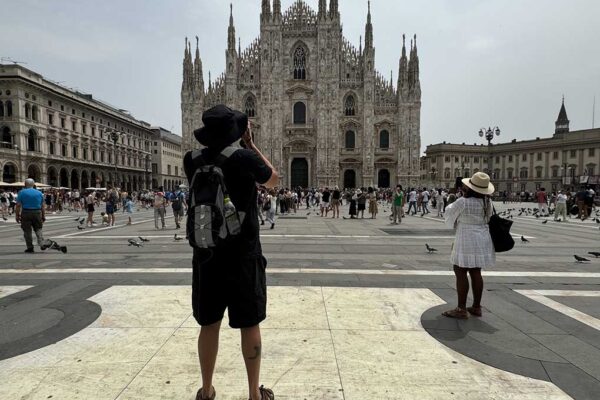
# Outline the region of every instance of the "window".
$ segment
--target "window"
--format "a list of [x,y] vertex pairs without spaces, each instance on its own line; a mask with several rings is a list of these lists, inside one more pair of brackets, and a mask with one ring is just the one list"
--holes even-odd
[[66,124],[65,118],[61,118],[61,128],[65,129],[63,128],[65,128],[65,124]]
[[559,153],[558,151],[554,151],[553,154],[553,159],[556,160],[559,158]]
[[82,113],[82,118],[85,118],[85,113]]
[[86,134],[86,124],[82,124],[82,133],[85,134]]
[[32,129],[31,128],[28,132],[27,143],[27,151],[36,151],[36,142],[37,136],[36,132]]
[[450,162],[450,156],[445,156],[445,162]]
[[344,105],[344,115],[349,116],[354,116],[356,112],[356,104],[355,99],[353,95],[348,95],[345,100]]
[[76,113],[75,109],[72,109],[72,114],[75,115]]
[[576,157],[576,150],[571,150],[570,153],[570,157],[572,158]]
[[158,144],[159,143],[155,141],[154,144],[154,146],[157,146]]
[[48,123],[49,125],[53,125],[53,114],[48,114]]
[[153,174],[157,174],[158,172],[158,168],[156,163],[152,163],[152,172]]
[[53,142],[49,142],[49,153],[50,155],[54,155],[55,153],[55,143]]
[[31,111],[31,107],[28,102],[26,105],[25,103],[25,118],[28,119],[30,118]]
[[97,161],[97,153],[94,149],[91,154],[92,154],[92,159],[94,162]]
[[455,158],[454,162],[457,163],[459,162],[459,160],[458,156],[455,156]]
[[72,121],[72,131],[74,131],[75,133],[76,129],[76,121]]
[[38,119],[38,109],[36,105],[33,105],[32,108],[32,119],[35,121],[39,120]]
[[94,138],[95,136],[95,127],[92,127],[91,130],[91,134]]
[[157,150],[154,150],[154,154],[158,154]]
[[512,179],[513,177],[513,169],[507,169],[507,177],[508,179]]
[[85,147],[82,152],[83,160],[87,160],[88,158],[88,151]]
[[552,178],[557,178],[558,176],[558,169],[557,167],[553,167],[552,170]]
[[74,158],[78,158],[78,150],[77,146],[73,146],[72,149],[72,157]]
[[51,107],[52,107],[52,101],[48,100],[48,106]]
[[61,105],[60,107],[61,111],[64,111],[64,105]]
[[588,170],[587,175],[590,176],[596,175],[594,174],[595,166],[593,165],[588,165],[587,170]]
[[522,155],[522,161],[527,161],[527,155],[528,154],[524,153]]
[[293,123],[296,124],[305,124],[306,122],[306,107],[304,103],[302,102],[298,102],[294,104],[293,111]]
[[67,155],[67,148],[66,144],[62,144],[61,147],[61,156],[62,156],[66,157]]
[[498,156],[495,157],[495,162],[498,163],[500,162],[500,157]]
[[167,174],[170,175],[171,175],[171,165],[167,165]]
[[9,99],[7,102],[6,100],[6,116],[10,117],[13,114],[12,109],[12,103]]
[[536,168],[536,178],[541,178],[542,176],[542,168]]
[[509,159],[508,160],[509,162],[513,162],[513,156],[511,155],[509,155]]
[[528,178],[528,172],[527,168],[523,168],[520,171],[520,173],[519,177],[524,179]]
[[249,95],[246,99],[245,104],[245,112],[248,117],[251,118],[255,117],[255,104],[254,97]]
[[294,79],[299,80],[306,80],[306,53],[303,47],[298,46],[294,52],[294,70],[293,75]]
[[595,148],[590,148],[588,151],[588,156],[590,157],[594,157],[595,155]]
[[350,130],[345,132],[345,148],[348,149],[354,149],[355,147],[355,132]]
[[537,161],[542,161],[542,154],[543,153],[539,152],[537,154]]
[[112,153],[109,152],[108,155],[108,163],[111,163],[112,165],[113,160]]
[[464,170],[464,176],[469,177],[471,174],[470,175],[470,171],[468,168]]
[[178,166],[175,166],[175,175],[178,176],[179,176]]
[[105,160],[105,154],[102,150],[100,153],[100,162],[104,162]]
[[444,179],[450,179],[450,171],[447,167],[444,171]]
[[389,148],[390,140],[390,136],[388,131],[386,130],[382,130],[379,135],[379,147],[382,149],[387,149]]
[[2,101],[0,101],[0,117],[4,117],[4,105]]
[[479,157],[475,156],[474,155],[473,162],[475,163],[479,163]]

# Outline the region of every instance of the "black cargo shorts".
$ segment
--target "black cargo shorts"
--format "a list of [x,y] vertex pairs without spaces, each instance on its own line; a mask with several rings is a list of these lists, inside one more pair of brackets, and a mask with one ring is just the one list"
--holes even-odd
[[233,328],[247,328],[257,325],[266,318],[266,301],[267,297],[266,278],[266,270],[267,260],[261,255],[239,255],[232,251],[226,252],[222,251],[202,250],[194,249],[193,264],[192,299],[193,316],[201,326],[209,325],[219,321],[223,318],[225,310],[228,309],[229,325]]

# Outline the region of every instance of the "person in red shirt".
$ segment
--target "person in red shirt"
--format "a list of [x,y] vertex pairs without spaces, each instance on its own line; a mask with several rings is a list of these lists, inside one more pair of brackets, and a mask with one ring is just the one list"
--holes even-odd
[[538,205],[539,213],[540,216],[547,216],[549,215],[548,210],[547,199],[547,195],[545,191],[545,188],[540,188],[536,195]]

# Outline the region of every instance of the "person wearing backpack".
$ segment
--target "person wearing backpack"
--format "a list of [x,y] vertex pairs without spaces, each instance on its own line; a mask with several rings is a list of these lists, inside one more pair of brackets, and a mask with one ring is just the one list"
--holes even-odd
[[174,216],[175,223],[176,225],[176,229],[180,229],[181,220],[184,214],[184,207],[188,207],[185,200],[185,193],[182,191],[183,185],[180,185],[177,190],[173,193],[171,197],[172,201],[171,203]]
[[[220,326],[226,308],[228,312],[230,327],[241,330],[241,347],[247,373],[250,400],[274,400],[273,391],[259,386],[261,353],[261,334],[259,325],[266,317],[266,260],[263,256],[259,236],[259,226],[257,212],[257,183],[269,188],[275,187],[279,179],[278,173],[253,142],[247,115],[219,104],[204,112],[202,119],[204,126],[194,132],[196,139],[206,148],[187,153],[184,158],[184,169],[189,183],[190,195],[188,212],[187,233],[193,249],[192,305],[194,317],[201,327],[198,348],[202,377],[202,387],[197,393],[196,400],[214,399],[217,393],[212,385],[218,347]],[[233,147],[242,137],[246,149]]]

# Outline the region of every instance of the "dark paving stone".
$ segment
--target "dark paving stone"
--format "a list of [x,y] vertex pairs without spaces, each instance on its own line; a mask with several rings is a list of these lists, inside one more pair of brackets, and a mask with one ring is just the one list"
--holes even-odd
[[532,335],[536,340],[588,374],[596,379],[600,380],[600,350],[590,345],[571,335]]
[[600,382],[573,365],[569,364],[546,362],[541,362],[552,382],[576,400],[596,400],[600,399]]
[[600,318],[600,297],[590,297],[582,296],[578,297],[572,296],[547,296],[550,298],[558,302],[596,318]]

